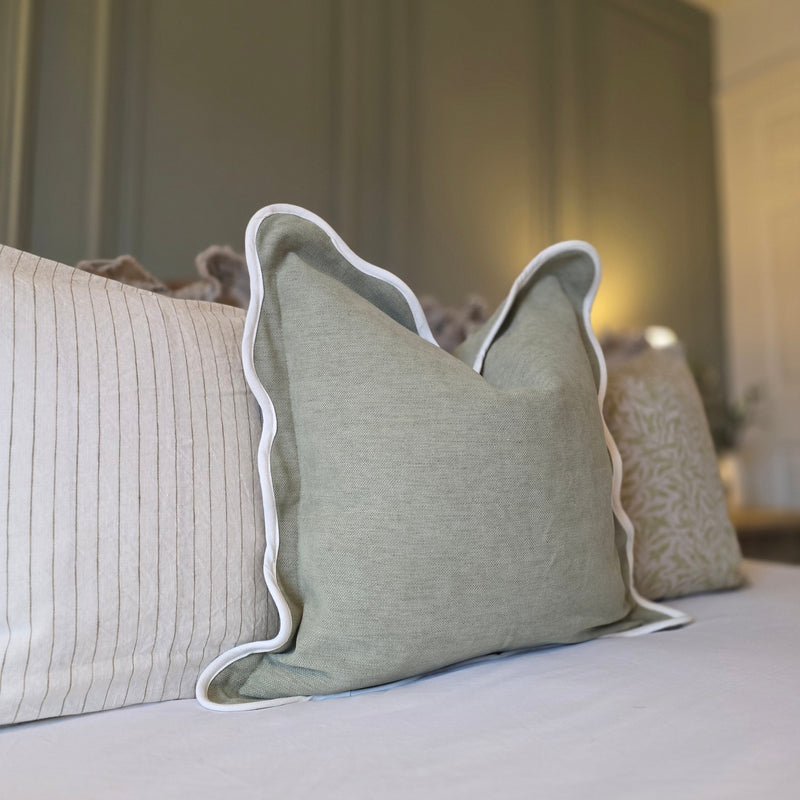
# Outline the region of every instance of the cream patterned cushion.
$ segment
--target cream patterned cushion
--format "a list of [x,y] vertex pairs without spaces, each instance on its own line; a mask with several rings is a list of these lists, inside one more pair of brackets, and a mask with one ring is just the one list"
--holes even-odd
[[635,581],[640,592],[648,598],[670,598],[702,591],[736,587],[742,582],[739,570],[741,555],[736,535],[729,520],[711,438],[699,393],[681,352],[647,349],[633,356],[609,363],[609,382],[605,405],[606,420],[623,460],[622,503],[635,527],[634,547]]

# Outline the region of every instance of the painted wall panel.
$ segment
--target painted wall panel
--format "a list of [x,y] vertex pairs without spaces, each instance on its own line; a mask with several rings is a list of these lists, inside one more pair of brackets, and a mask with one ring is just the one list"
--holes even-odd
[[418,288],[452,302],[461,302],[469,291],[482,293],[493,306],[502,298],[526,262],[553,237],[546,220],[539,218],[538,193],[550,154],[542,146],[541,128],[543,123],[540,85],[549,66],[537,45],[543,37],[539,5],[521,0],[466,0],[454,14],[452,2],[417,2],[412,45],[414,80],[412,89],[414,122],[412,138],[414,213],[412,217],[413,257],[419,266]]
[[[27,128],[30,201],[18,245],[64,261],[129,251],[164,278],[191,275],[194,254],[213,242],[241,248],[244,226],[257,207],[276,201],[304,204],[328,219],[364,257],[395,270],[417,290],[456,304],[473,291],[495,304],[530,257],[559,237],[587,238],[598,246],[607,272],[598,314],[600,323],[623,327],[660,322],[677,328],[696,360],[722,366],[708,75],[709,35],[706,17],[675,0],[300,0],[230,0],[0,0],[35,9],[33,109]],[[2,144],[8,141],[8,114],[4,111]],[[3,199],[10,182],[2,172]],[[12,16],[1,6],[0,23]],[[0,207],[7,227],[8,205]]]
[[8,220],[11,188],[12,136],[14,117],[16,54],[18,36],[17,3],[13,0],[0,0],[0,242],[9,239]]
[[210,243],[228,243],[240,249],[244,228],[252,212],[271,202],[294,202],[329,216],[332,209],[332,35],[331,4],[317,0],[296,0],[291,3],[269,3],[163,0],[151,3],[146,38],[142,45],[147,48],[141,153],[140,216],[137,254],[158,274],[178,275],[190,268],[195,254]]
[[577,65],[576,86],[572,97],[565,101],[576,105],[567,124],[574,126],[572,151],[564,155],[577,163],[560,185],[563,208],[559,236],[588,239],[598,248],[605,271],[593,318],[597,328],[641,327],[650,324],[668,325],[677,331],[695,362],[719,368],[723,362],[721,334],[720,286],[713,162],[709,50],[697,45],[708,32],[705,18],[697,11],[673,16],[667,4],[648,4],[646,14],[641,4],[621,2],[578,2],[571,33]]
[[26,238],[26,247],[37,254],[71,263],[87,255],[89,227],[88,211],[89,173],[91,158],[91,118],[96,16],[95,5],[84,0],[51,0],[38,4],[35,16],[35,51],[32,84],[32,121],[30,133],[31,158],[29,216],[23,232]]

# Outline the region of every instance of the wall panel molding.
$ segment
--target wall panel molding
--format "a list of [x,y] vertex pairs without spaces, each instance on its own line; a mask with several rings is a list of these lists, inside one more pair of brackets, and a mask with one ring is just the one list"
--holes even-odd
[[404,0],[376,3],[369,0],[336,0],[334,5],[335,31],[332,56],[335,79],[333,113],[334,214],[333,221],[347,241],[360,250],[362,255],[375,261],[392,261],[397,269],[407,260],[395,250],[404,245],[409,198],[410,140],[409,120],[412,84],[410,76],[413,43],[409,34],[412,4]]
[[112,38],[112,0],[94,0],[94,56],[92,68],[91,113],[89,124],[89,149],[87,187],[87,213],[86,258],[97,258],[103,255],[103,231],[108,198],[106,172],[108,162],[109,136],[110,93],[112,89],[111,70],[112,49],[114,45]]
[[792,63],[761,71],[748,80],[727,87],[718,99],[721,149],[722,196],[725,212],[725,278],[730,389],[733,398],[740,399],[757,386],[761,395],[754,423],[747,431],[740,448],[743,471],[744,502],[751,505],[800,508],[800,420],[797,413],[800,402],[800,325],[796,311],[800,277],[797,267],[800,250],[800,234],[797,225],[800,204],[800,57]]
[[116,212],[106,228],[104,244],[110,253],[140,253],[142,244],[142,203],[145,154],[146,98],[149,73],[148,67],[150,0],[117,0],[119,13],[117,25],[114,29],[119,47],[118,59],[114,64],[114,75],[111,86],[110,124],[113,130],[109,143],[108,163],[110,168],[108,193]]
[[536,54],[529,77],[530,87],[530,152],[539,154],[539,158],[531,163],[530,179],[531,229],[529,239],[537,250],[549,245],[558,240],[558,159],[562,148],[559,136],[559,126],[557,118],[558,100],[558,76],[561,65],[557,60],[557,18],[559,6],[546,0],[537,0],[533,16],[534,23],[529,31],[532,52]]
[[12,246],[25,247],[30,205],[30,175],[32,108],[33,104],[32,93],[34,78],[34,59],[36,39],[36,0],[10,0],[1,10],[3,26],[6,36],[3,44],[0,98],[2,102],[0,140],[0,240]]
[[556,45],[554,59],[554,86],[553,117],[555,130],[552,162],[555,166],[553,216],[556,239],[577,238],[587,225],[586,193],[584,189],[588,180],[588,156],[590,144],[591,127],[587,125],[585,105],[587,91],[585,85],[587,71],[585,29],[578,24],[579,8],[576,0],[562,0],[555,8],[553,24]]
[[413,138],[417,81],[414,72],[418,57],[416,49],[418,39],[414,32],[417,16],[416,3],[411,0],[391,0],[389,24],[390,83],[388,89],[390,98],[389,113],[390,152],[386,180],[387,203],[385,212],[390,220],[386,233],[386,248],[392,257],[394,269],[404,268],[409,278],[413,279],[415,259],[412,243],[411,216],[417,182],[415,168],[415,149],[417,145]]
[[360,99],[360,83],[359,76],[362,68],[361,37],[361,24],[363,9],[361,0],[336,0],[334,7],[334,39],[332,51],[333,60],[332,69],[335,77],[332,129],[333,141],[332,151],[334,170],[332,205],[335,210],[334,224],[346,240],[353,240],[359,228],[358,211],[358,186]]

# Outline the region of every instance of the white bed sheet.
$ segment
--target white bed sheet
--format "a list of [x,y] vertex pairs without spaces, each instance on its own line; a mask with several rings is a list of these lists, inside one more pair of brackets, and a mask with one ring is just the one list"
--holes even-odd
[[747,561],[750,586],[742,591],[699,596],[674,603],[697,619],[689,628],[630,639],[607,639],[476,665],[388,691],[240,713],[206,712],[193,701],[175,701],[0,729],[0,796],[3,800],[161,798],[467,798],[694,798],[800,798],[800,568]]

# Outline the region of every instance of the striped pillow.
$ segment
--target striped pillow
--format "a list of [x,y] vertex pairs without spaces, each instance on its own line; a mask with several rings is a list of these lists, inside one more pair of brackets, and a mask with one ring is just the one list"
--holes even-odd
[[202,665],[237,643],[263,638],[272,626],[261,569],[265,539],[255,455],[260,428],[259,411],[246,386],[239,351],[245,312],[227,306],[172,299],[123,285],[9,248],[0,247],[0,724],[191,696]]

